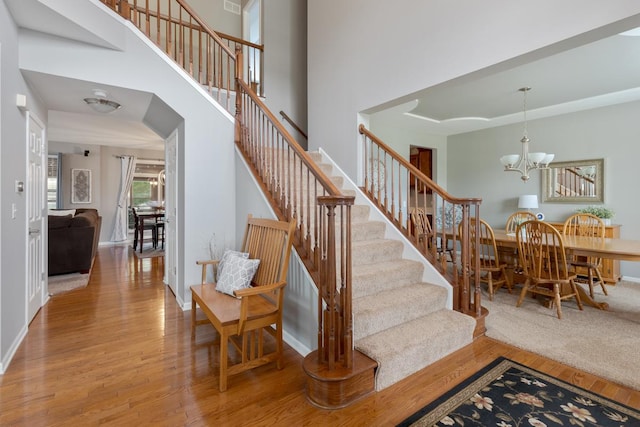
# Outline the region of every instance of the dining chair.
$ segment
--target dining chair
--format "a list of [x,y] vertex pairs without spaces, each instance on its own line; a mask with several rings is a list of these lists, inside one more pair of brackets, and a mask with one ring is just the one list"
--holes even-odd
[[[479,221],[479,226],[475,227],[477,219],[472,217],[469,224],[469,240],[471,252],[471,259],[479,258],[480,282],[487,284],[489,299],[493,300],[494,295],[503,285],[507,286],[509,293],[512,293],[512,283],[511,278],[506,271],[507,263],[501,262],[493,230],[488,223],[481,219]],[[464,240],[462,223],[458,225],[458,233]]]
[[138,209],[133,207],[131,208],[134,219],[134,244],[133,242],[134,251],[136,250],[138,242],[140,243],[140,253],[142,253],[144,242],[144,235],[145,231],[151,231],[151,236],[152,242],[154,249],[157,245],[157,228],[155,222],[148,222],[143,219],[139,215]]
[[[507,265],[512,281],[513,282],[514,274],[522,274],[522,268],[519,264],[519,258],[517,249],[514,248],[500,247],[499,250],[501,258]],[[517,227],[522,223],[529,220],[537,220],[536,216],[534,213],[527,211],[517,211],[509,216],[506,222],[505,228],[506,234],[515,234]]]
[[429,246],[428,242],[432,233],[432,227],[424,208],[414,207],[410,209],[410,219],[412,226],[413,235],[420,248],[426,251]]
[[558,319],[562,319],[561,301],[573,297],[581,311],[583,308],[575,281],[576,276],[575,272],[569,271],[565,251],[564,243],[561,235],[552,225],[542,221],[532,220],[521,223],[516,231],[516,237],[520,260],[526,279],[516,306],[520,307],[527,293],[538,294],[553,298],[556,307]]
[[424,253],[429,253],[434,247],[434,256],[439,259],[445,269],[447,259],[445,251],[442,250],[442,245],[438,243],[434,244],[432,243],[442,241],[436,237],[433,231],[430,219],[423,208],[417,207],[410,208],[409,213],[413,235],[418,246]]
[[[565,221],[562,234],[566,235],[583,236],[605,238],[606,227],[603,221],[595,215],[584,213],[579,213],[571,216]],[[568,261],[573,267],[586,269],[587,282],[589,286],[590,297],[594,298],[594,275],[600,285],[605,295],[608,295],[600,270],[602,262],[602,257],[584,256],[574,256]]]
[[517,211],[509,216],[506,223],[505,228],[506,232],[510,234],[514,234],[518,226],[526,221],[531,220],[535,220],[537,219],[535,214],[531,212],[527,211]]

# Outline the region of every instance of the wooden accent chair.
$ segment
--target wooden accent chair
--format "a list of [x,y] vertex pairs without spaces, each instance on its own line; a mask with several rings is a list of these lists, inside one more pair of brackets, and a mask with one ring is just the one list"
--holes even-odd
[[[594,215],[585,213],[579,213],[571,216],[565,221],[563,229],[563,234],[568,235],[598,237],[604,238],[606,230],[604,222],[598,217]],[[587,270],[587,282],[589,286],[590,296],[594,298],[594,274],[605,295],[608,295],[600,270],[602,259],[601,257],[574,256],[568,261],[570,265],[579,268],[583,268]]]
[[570,298],[574,298],[580,310],[583,309],[575,282],[576,274],[568,270],[564,245],[561,234],[551,225],[545,222],[535,220],[527,221],[520,225],[516,231],[516,237],[521,262],[526,279],[516,306],[519,307],[522,303],[527,292],[538,294],[553,298],[556,306],[558,319],[562,318],[561,301]]
[[[476,254],[479,258],[480,268],[480,283],[487,283],[489,299],[493,301],[494,293],[506,284],[510,294],[512,291],[511,277],[506,273],[506,263],[500,261],[499,253],[497,247],[493,230],[488,223],[481,219],[479,221],[479,244],[476,246],[476,218],[470,218],[469,231],[469,237],[471,253],[471,258],[475,260]],[[462,236],[462,223],[458,227],[459,235]]]
[[[268,219],[254,218],[249,214],[241,250],[248,255],[247,261],[260,260],[249,287],[233,291],[233,296],[219,291],[223,279],[230,274],[228,270],[232,264],[227,260],[221,272],[217,272],[218,260],[198,261],[197,264],[202,266],[202,277],[201,284],[191,286],[192,300],[192,338],[195,338],[196,325],[210,322],[220,335],[219,376],[219,388],[221,392],[226,390],[228,376],[235,374],[275,361],[278,369],[282,368],[283,341],[282,332],[282,312],[284,291],[295,226],[295,219],[287,222]],[[275,350],[266,354],[263,331],[268,332],[275,340]],[[240,353],[240,362],[229,366],[228,351],[230,344]],[[207,283],[207,266],[214,267],[214,283]],[[196,320],[196,303],[206,315],[207,319]]]

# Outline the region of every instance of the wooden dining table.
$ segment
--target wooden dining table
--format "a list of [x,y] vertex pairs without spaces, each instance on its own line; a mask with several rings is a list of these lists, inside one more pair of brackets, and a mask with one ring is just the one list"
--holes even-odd
[[[566,235],[562,235],[563,242],[568,255],[588,256],[630,261],[640,261],[640,240],[631,240],[615,238],[606,238]],[[517,243],[515,234],[509,233],[502,229],[495,229],[494,234],[497,246],[507,248],[517,248]],[[607,310],[609,305],[605,302],[596,302],[582,286],[578,286],[578,292],[583,303],[600,309]]]

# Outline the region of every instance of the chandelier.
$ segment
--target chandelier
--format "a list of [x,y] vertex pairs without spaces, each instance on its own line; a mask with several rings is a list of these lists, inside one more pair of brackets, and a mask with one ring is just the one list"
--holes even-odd
[[519,89],[523,94],[523,103],[524,129],[523,136],[520,141],[522,144],[522,155],[515,154],[503,155],[500,159],[505,171],[511,171],[520,172],[522,181],[527,182],[529,179],[529,171],[539,169],[548,169],[548,165],[554,159],[554,154],[549,154],[542,152],[535,152],[529,153],[529,139],[527,133],[527,108],[526,104],[527,92],[532,89],[529,87],[524,87]]

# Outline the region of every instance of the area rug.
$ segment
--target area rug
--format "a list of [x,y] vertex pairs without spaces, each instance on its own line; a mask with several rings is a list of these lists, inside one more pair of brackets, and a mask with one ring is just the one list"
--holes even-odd
[[71,274],[57,275],[48,277],[48,289],[49,295],[55,295],[77,289],[86,287],[89,280],[90,274],[73,273]]
[[497,426],[501,427],[530,426],[538,427],[549,426],[640,426],[640,412],[626,406],[505,358],[499,358],[430,404],[426,406],[402,422],[398,426]]
[[142,259],[160,257],[164,256],[165,252],[163,249],[152,249],[154,248],[150,245],[148,249],[143,247],[143,251],[139,253],[139,250],[133,250],[132,246],[129,250],[132,250],[137,259]]
[[557,319],[555,308],[549,308],[541,302],[541,298],[526,297],[520,308],[515,306],[521,289],[514,289],[512,295],[501,289],[490,302],[484,293],[482,303],[490,312],[486,319],[487,336],[549,358],[640,391],[640,375],[628,375],[638,370],[638,344],[640,340],[640,283],[623,281],[614,286],[607,286],[609,295],[605,296],[599,288],[596,289],[595,300],[609,303],[609,311],[604,311],[586,305],[581,312],[573,300],[562,301],[563,319]]

